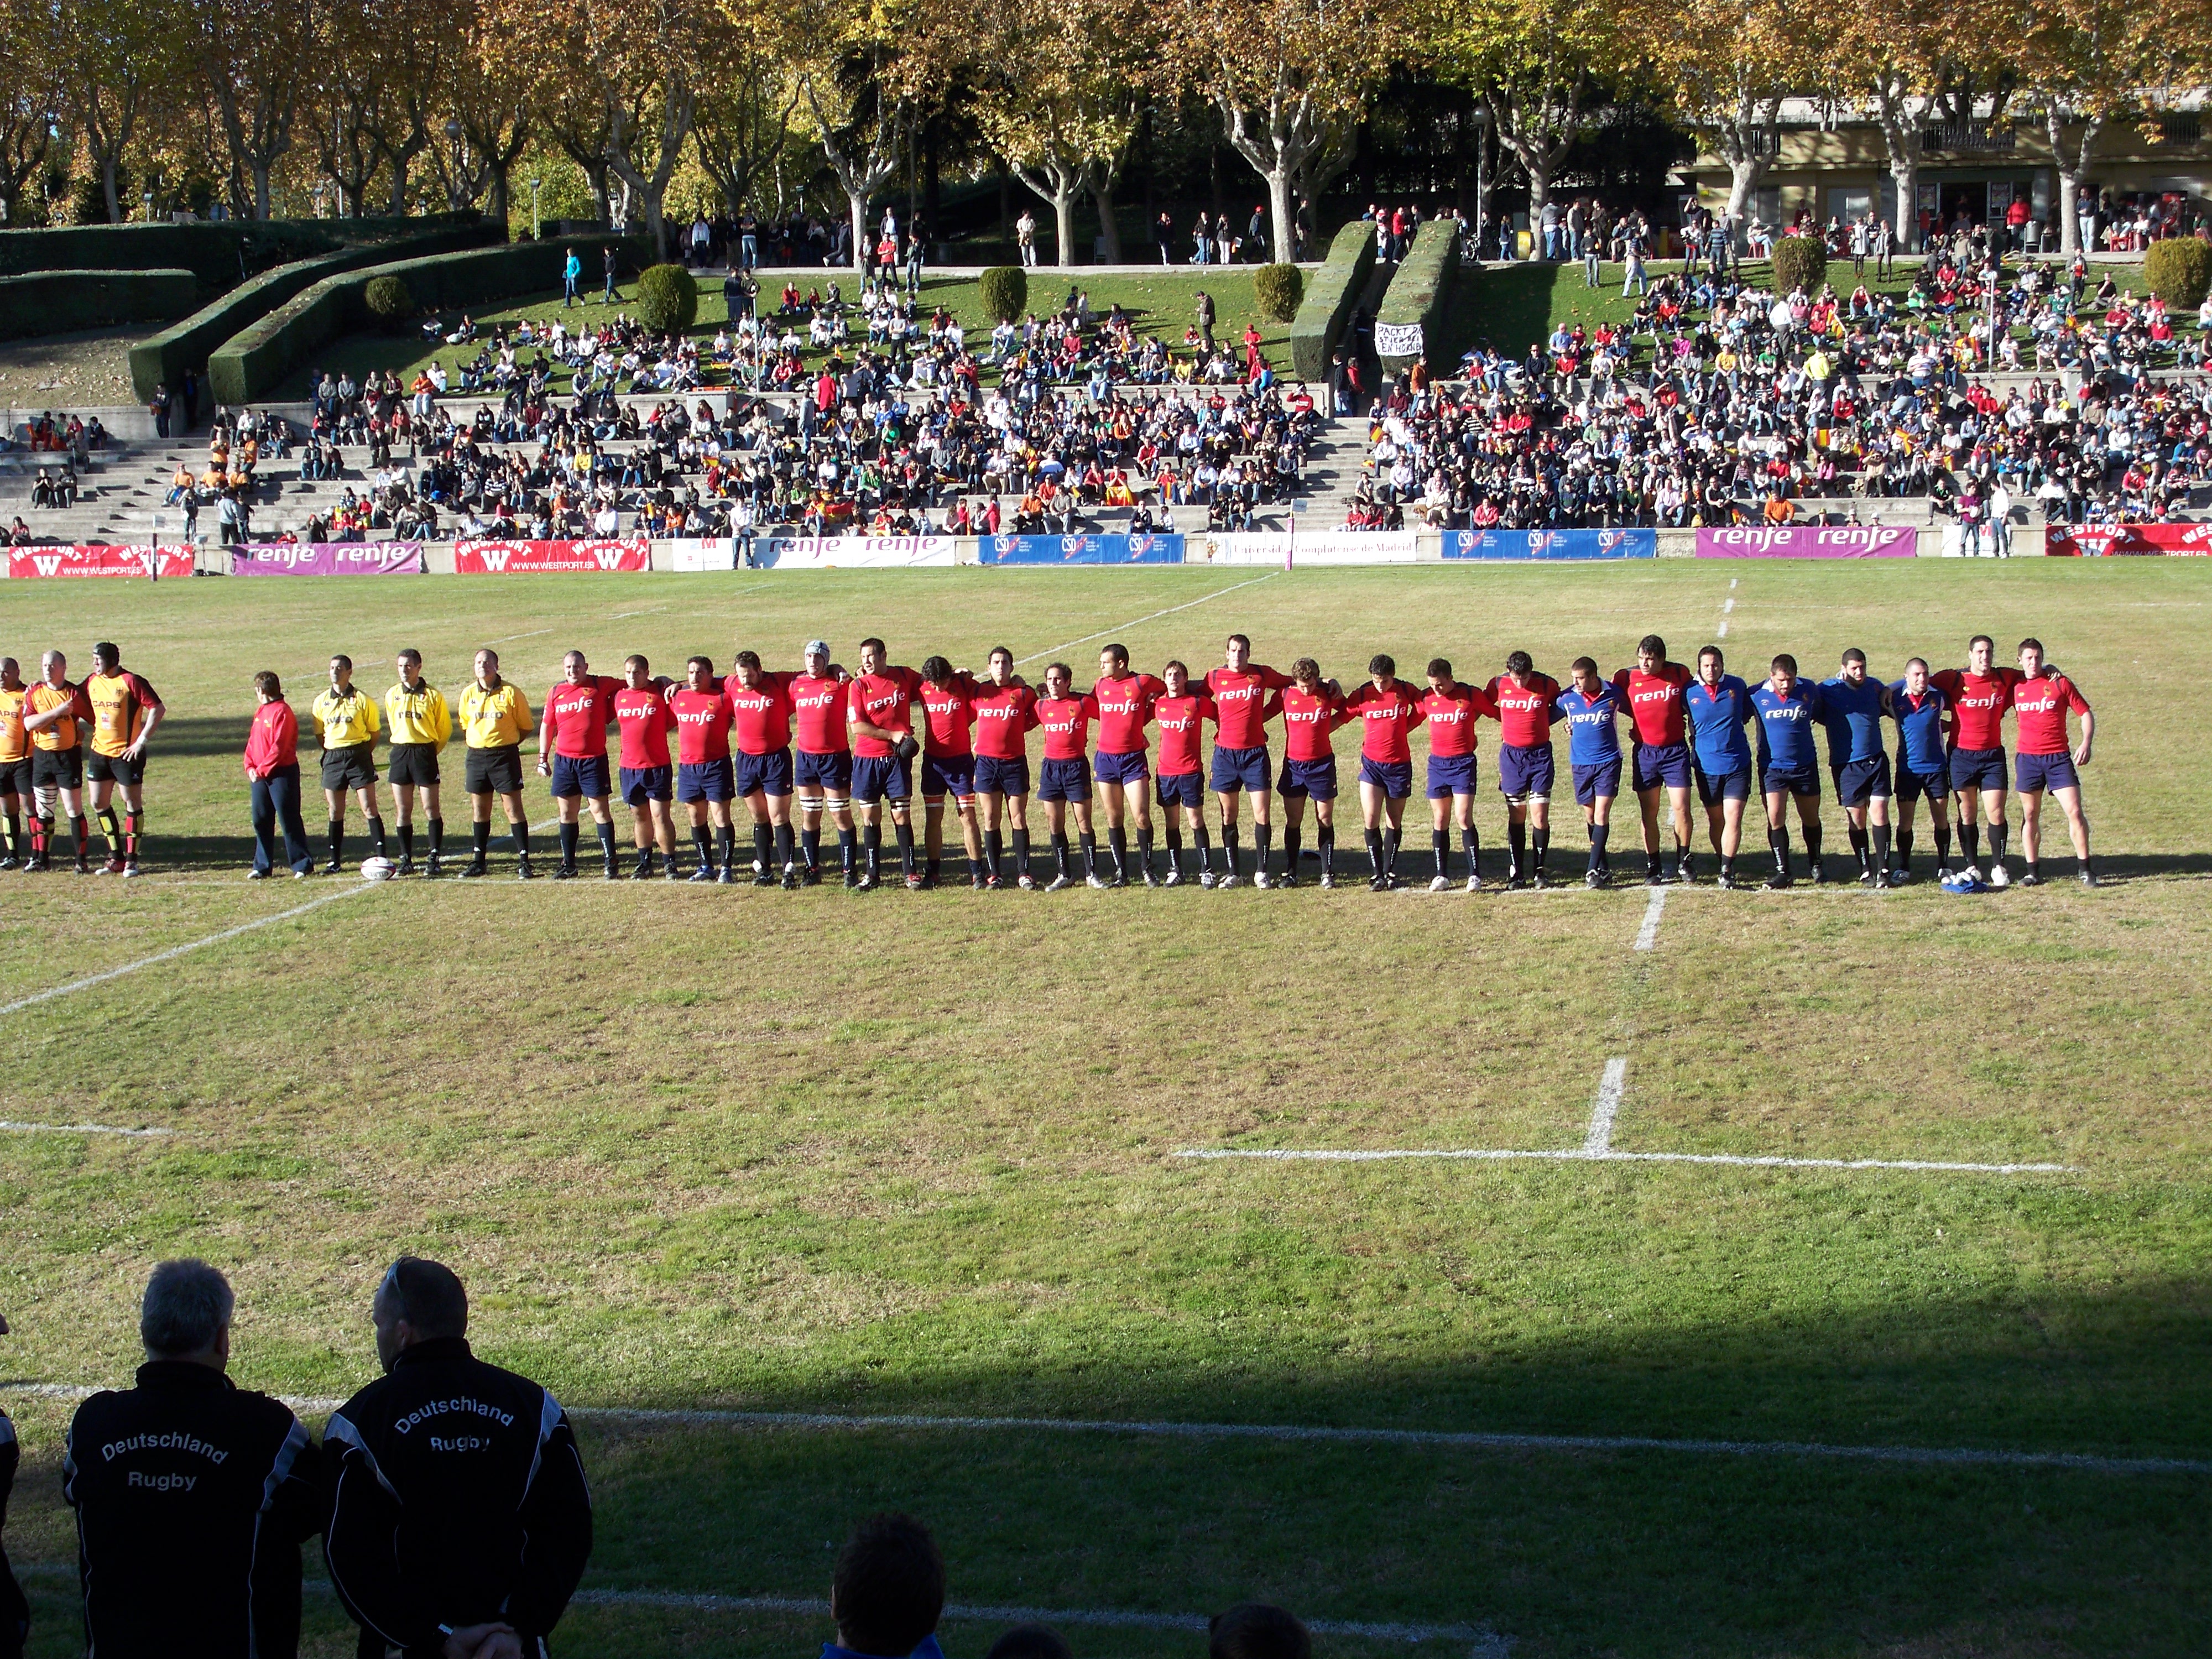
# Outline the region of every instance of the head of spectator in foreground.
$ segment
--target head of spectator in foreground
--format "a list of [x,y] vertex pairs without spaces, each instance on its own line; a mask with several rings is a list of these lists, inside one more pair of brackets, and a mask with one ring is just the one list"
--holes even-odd
[[196,1363],[222,1372],[227,1366],[235,1297],[223,1274],[198,1259],[180,1259],[160,1262],[150,1277],[142,1301],[140,1334],[148,1360]]
[[406,1350],[422,1342],[465,1337],[468,1306],[465,1289],[457,1276],[444,1265],[420,1258],[403,1257],[394,1261],[380,1283],[371,1308],[380,1364],[388,1373]]
[[1311,1641],[1305,1626],[1286,1609],[1270,1604],[1248,1601],[1231,1607],[1210,1620],[1209,1659],[1311,1659]]
[[857,1525],[836,1560],[831,1592],[831,1613],[836,1626],[838,1648],[873,1659],[905,1659],[934,1633],[944,1606],[945,1576],[943,1558],[927,1527],[911,1516],[892,1512],[869,1516]]
[[1073,1659],[1072,1647],[1060,1633],[1048,1626],[1036,1624],[1024,1624],[1012,1628],[1000,1636],[988,1651],[986,1659]]

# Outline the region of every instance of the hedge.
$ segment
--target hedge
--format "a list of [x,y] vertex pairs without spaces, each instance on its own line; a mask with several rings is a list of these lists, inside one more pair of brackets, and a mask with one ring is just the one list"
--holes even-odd
[[68,269],[143,270],[182,268],[194,272],[203,302],[278,265],[355,246],[436,234],[483,222],[483,216],[473,213],[341,220],[236,221],[83,226],[0,231],[0,276]]
[[[1424,347],[1440,343],[1459,264],[1461,222],[1455,219],[1437,218],[1424,222],[1395,276],[1377,314],[1379,350],[1380,329],[1384,325],[1419,324],[1423,327]],[[1411,365],[1418,354],[1382,353],[1384,368],[1394,369]]]
[[0,339],[63,333],[118,325],[167,320],[190,310],[197,301],[197,283],[190,270],[64,270],[0,277]]
[[574,248],[591,271],[597,270],[597,250],[612,240],[623,264],[634,270],[646,262],[647,251],[641,238],[576,237],[449,253],[384,264],[322,278],[222,343],[208,358],[208,387],[216,404],[236,404],[261,399],[331,341],[374,325],[363,296],[369,280],[386,273],[404,278],[417,305],[428,313],[485,307],[541,291],[556,295],[566,256]]
[[2166,237],[2153,243],[2145,258],[2145,277],[2149,289],[2169,306],[2183,309],[2197,307],[2212,289],[2212,248],[2193,237]]
[[1294,370],[1298,378],[1308,381],[1323,380],[1328,373],[1329,360],[1370,279],[1376,258],[1376,240],[1372,222],[1360,219],[1342,226],[1332,242],[1325,263],[1309,283],[1304,301],[1291,325],[1290,339]]
[[[141,403],[149,403],[158,385],[176,386],[188,368],[204,371],[211,352],[243,329],[324,277],[391,260],[395,252],[417,257],[499,241],[501,229],[494,221],[472,216],[446,216],[459,222],[406,238],[396,246],[370,243],[283,264],[242,285],[131,350],[129,360],[135,395]],[[431,221],[358,222],[423,224]]]

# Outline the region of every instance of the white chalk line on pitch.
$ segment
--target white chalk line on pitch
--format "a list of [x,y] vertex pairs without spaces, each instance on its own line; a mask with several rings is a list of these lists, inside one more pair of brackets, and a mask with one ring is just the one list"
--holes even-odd
[[[711,1613],[766,1613],[827,1618],[830,1605],[825,1598],[586,1587],[570,1597],[572,1604],[617,1609],[627,1607]],[[940,1618],[955,1621],[1053,1625],[1206,1633],[1211,1626],[1210,1615],[1112,1609],[948,1604],[942,1608]],[[1472,1659],[1506,1659],[1511,1644],[1487,1626],[1316,1619],[1300,1620],[1310,1633],[1408,1643],[1452,1641],[1474,1644]],[[25,1577],[44,1578],[75,1577],[78,1570],[69,1564],[18,1561],[15,1570]],[[336,1596],[328,1580],[307,1578],[301,1588],[318,1595]]]
[[1669,889],[1662,886],[1652,890],[1633,946],[1634,951],[1647,952],[1654,948]]
[[[1029,1417],[750,1411],[737,1409],[569,1406],[571,1418],[643,1427],[720,1427],[805,1431],[1054,1433],[1198,1441],[1250,1440],[1297,1443],[1340,1443],[1549,1453],[1656,1452],[1738,1457],[1783,1457],[1910,1464],[2068,1469],[2119,1474],[2212,1474],[2212,1459],[2014,1449],[1683,1437],[1530,1433],[1492,1431]],[[0,1382],[0,1394],[78,1401],[100,1390],[85,1385]],[[326,1415],[344,1403],[334,1399],[283,1397],[295,1412]]]
[[1174,1157],[1201,1160],[1243,1159],[1279,1162],[1512,1161],[1666,1163],[1759,1168],[1856,1170],[1888,1170],[2006,1175],[2077,1173],[2080,1166],[2045,1163],[1994,1164],[1937,1160],[1817,1158],[1781,1156],[1631,1152],[1610,1148],[1596,1151],[1587,1149],[1272,1149],[1203,1148],[1178,1150]]
[[1284,573],[1275,569],[1263,575],[1235,584],[1188,602],[1166,608],[1140,617],[1066,641],[1042,652],[1017,659],[1016,667],[1051,657],[1074,646],[1108,637],[1164,617],[1190,609],[1234,592],[1273,579]]
[[1608,1151],[1613,1126],[1624,1089],[1627,1058],[1617,1056],[1607,1060],[1595,1098],[1591,1121],[1586,1136],[1583,1150],[1587,1154],[1602,1154]]
[[82,991],[282,921],[370,890],[374,884],[364,883],[270,915],[232,927],[198,940],[169,948],[128,963],[34,994],[0,1006],[1,1017]]
[[169,1136],[173,1132],[161,1128],[137,1128],[88,1124],[46,1124],[0,1121],[0,1132],[17,1133],[107,1135],[131,1138],[161,1138]]

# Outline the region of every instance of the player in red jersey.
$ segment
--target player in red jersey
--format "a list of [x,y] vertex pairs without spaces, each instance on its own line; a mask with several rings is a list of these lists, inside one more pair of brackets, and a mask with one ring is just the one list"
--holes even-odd
[[687,661],[687,682],[667,699],[676,724],[678,741],[677,799],[687,805],[700,864],[690,880],[733,884],[734,830],[731,806],[735,793],[730,742],[733,712],[710,658],[695,655]]
[[810,641],[805,650],[805,669],[788,681],[787,692],[793,708],[796,750],[795,786],[799,803],[804,885],[819,884],[821,823],[825,810],[837,828],[842,874],[847,889],[858,887],[854,823],[850,805],[852,761],[848,728],[847,682],[842,672],[832,664],[825,641]]
[[1979,862],[1981,822],[1987,819],[1990,845],[1989,884],[2002,888],[2010,881],[2004,862],[2007,836],[2005,757],[2002,744],[2002,720],[2021,677],[2017,670],[1993,666],[1994,642],[1989,635],[1978,634],[1969,641],[1969,666],[1938,672],[1929,681],[1948,701],[1952,713],[1950,781],[1956,802],[1956,821],[1961,849],[1970,870]]
[[764,670],[757,652],[738,651],[723,688],[732,710],[733,784],[738,797],[746,801],[753,819],[755,886],[781,885],[790,890],[800,884],[791,819],[793,769],[790,748],[793,713],[788,693],[789,676]]
[[1276,785],[1284,804],[1285,867],[1279,884],[1285,887],[1297,887],[1304,811],[1310,799],[1315,811],[1322,886],[1333,889],[1334,807],[1339,785],[1332,733],[1356,717],[1346,712],[1346,699],[1334,681],[1324,681],[1316,660],[1303,656],[1291,665],[1292,684],[1279,695],[1285,735],[1285,759]]
[[1162,680],[1129,670],[1127,647],[1116,642],[1099,653],[1100,674],[1091,694],[1098,709],[1099,731],[1094,766],[1096,782],[1107,812],[1109,850],[1114,872],[1109,885],[1121,887],[1129,883],[1125,808],[1133,803],[1137,830],[1138,866],[1144,886],[1158,885],[1152,867],[1151,776],[1146,730],[1156,699],[1166,690]]
[[1507,656],[1504,674],[1493,678],[1484,690],[1502,727],[1498,766],[1500,789],[1508,805],[1509,888],[1544,887],[1549,840],[1549,798],[1555,779],[1555,761],[1549,726],[1558,717],[1553,707],[1562,688],[1553,677],[1535,672],[1529,653],[1516,650]]
[[[1612,684],[1626,703],[1636,738],[1631,782],[1640,801],[1648,884],[1692,880],[1690,805],[1692,763],[1686,739],[1686,693],[1694,678],[1689,667],[1667,659],[1664,639],[1651,634],[1638,641],[1637,666],[1618,671]],[[1662,878],[1659,848],[1658,808],[1662,789],[1668,806],[1674,839],[1674,866]]]
[[1185,664],[1171,659],[1162,670],[1163,693],[1153,701],[1152,714],[1161,737],[1155,787],[1163,809],[1168,860],[1167,886],[1182,884],[1182,837],[1184,812],[1189,813],[1193,846],[1198,859],[1200,884],[1206,889],[1215,885],[1208,835],[1203,815],[1204,775],[1200,767],[1203,721],[1218,717],[1212,696],[1193,687]]
[[654,874],[653,849],[657,842],[671,880],[677,877],[677,840],[670,805],[673,793],[673,770],[668,740],[677,724],[667,699],[668,680],[653,676],[647,657],[634,653],[624,660],[624,688],[615,694],[612,708],[619,732],[618,784],[623,799],[634,811],[634,841],[637,854],[635,878],[642,880]]
[[913,760],[921,746],[913,734],[912,705],[922,685],[922,678],[909,667],[890,665],[884,641],[871,637],[860,644],[860,673],[848,684],[848,720],[854,763],[854,798],[860,811],[863,866],[860,890],[871,890],[881,883],[881,816],[887,800],[901,856],[902,884],[910,890],[920,886],[910,817]]
[[563,679],[549,690],[542,709],[537,769],[540,776],[550,778],[558,822],[560,861],[553,873],[556,880],[576,878],[581,805],[588,800],[603,854],[606,879],[619,879],[620,874],[611,808],[606,732],[615,723],[614,698],[624,685],[621,679],[591,673],[584,652],[572,649],[564,656]]
[[[2039,814],[2044,795],[2047,791],[2063,808],[2077,861],[2077,877],[2085,887],[2097,884],[2091,862],[2088,825],[2081,805],[2078,768],[2091,763],[2095,721],[2089,702],[2066,675],[2045,663],[2042,642],[2032,637],[2022,641],[2019,649],[2019,677],[2011,691],[2011,705],[2016,721],[2015,787],[2022,803],[2025,866],[2021,885],[2039,885]],[[2067,726],[2069,710],[2081,720],[2081,741],[2069,746]]]
[[[1450,827],[1456,821],[1468,866],[1467,892],[1480,890],[1479,833],[1473,817],[1476,785],[1476,720],[1486,715],[1496,717],[1497,708],[1486,690],[1455,680],[1451,662],[1439,656],[1426,665],[1427,692],[1419,698],[1419,708],[1430,730],[1426,793],[1431,807],[1434,870],[1429,890],[1436,894],[1449,890]],[[1389,873],[1395,883],[1395,824],[1386,850],[1391,861]]]
[[1403,809],[1411,794],[1413,772],[1409,738],[1412,732],[1428,718],[1416,688],[1396,677],[1395,658],[1380,653],[1370,660],[1370,680],[1345,699],[1347,714],[1363,725],[1359,785],[1366,846],[1370,862],[1370,891],[1385,891],[1396,884],[1395,860],[1401,837]]
[[1237,829],[1239,794],[1249,793],[1252,799],[1256,868],[1255,884],[1263,888],[1272,884],[1268,867],[1272,847],[1270,785],[1266,726],[1279,708],[1274,695],[1290,684],[1289,678],[1273,668],[1251,663],[1249,639],[1237,633],[1225,640],[1224,666],[1210,672],[1204,684],[1217,708],[1212,782],[1219,801],[1226,869],[1218,885],[1232,888],[1242,879]]
[[919,696],[925,719],[920,784],[925,808],[925,860],[922,885],[933,888],[940,871],[945,802],[951,796],[960,823],[972,888],[981,891],[988,885],[975,807],[975,764],[972,733],[976,720],[974,705],[978,687],[973,675],[954,670],[948,658],[933,654],[922,664],[923,686]]
[[988,658],[988,681],[979,686],[971,704],[974,714],[975,787],[981,804],[988,887],[995,890],[1002,885],[1000,866],[1002,823],[1010,840],[1018,886],[1032,890],[1036,885],[1029,870],[1029,836],[1026,815],[1030,787],[1025,735],[1039,724],[1036,695],[1015,674],[1012,650],[1002,646],[994,648]]
[[1087,754],[1088,729],[1098,716],[1094,699],[1073,690],[1072,668],[1056,662],[1046,670],[1043,696],[1036,700],[1035,715],[1044,737],[1036,797],[1045,808],[1056,874],[1045,890],[1056,892],[1073,885],[1066,819],[1072,805],[1077,822],[1085,882],[1096,889],[1107,885],[1096,866],[1096,844],[1091,817],[1091,777]]

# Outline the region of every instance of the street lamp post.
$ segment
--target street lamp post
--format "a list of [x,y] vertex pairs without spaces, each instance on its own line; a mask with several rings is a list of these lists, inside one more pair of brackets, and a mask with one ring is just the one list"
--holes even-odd
[[529,181],[532,197],[532,241],[541,240],[539,210],[539,193],[542,180],[539,177],[533,176]]

